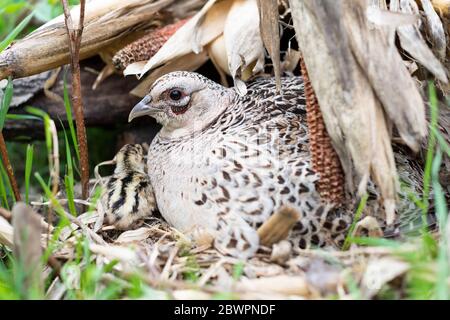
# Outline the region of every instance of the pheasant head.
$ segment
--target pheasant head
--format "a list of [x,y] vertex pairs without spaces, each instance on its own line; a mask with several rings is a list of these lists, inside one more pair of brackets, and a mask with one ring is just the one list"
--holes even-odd
[[174,138],[194,133],[202,130],[222,113],[229,103],[234,95],[234,91],[226,88],[196,73],[190,72],[178,71],[164,75],[157,80],[150,89],[150,92],[130,111],[129,120],[145,115],[153,116],[163,127],[161,131],[161,136],[169,138]]

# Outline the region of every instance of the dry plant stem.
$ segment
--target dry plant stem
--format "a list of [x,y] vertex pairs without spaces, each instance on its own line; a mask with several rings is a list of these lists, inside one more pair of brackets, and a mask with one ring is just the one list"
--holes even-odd
[[267,220],[265,221],[257,231],[260,238],[260,243],[266,246],[270,246],[283,240],[287,238],[290,231],[296,223],[301,215],[298,211],[292,208],[288,207],[282,207],[276,212]]
[[9,222],[10,222],[12,217],[11,212],[7,210],[4,208],[0,207],[0,216],[1,216],[7,220]]
[[336,205],[342,205],[345,199],[345,191],[344,189],[345,179],[339,158],[331,143],[331,139],[327,132],[318,101],[310,80],[308,74],[303,58],[300,65],[304,83],[306,101],[307,119],[309,133],[310,147],[312,158],[312,164],[313,168],[320,176],[317,187],[320,194],[324,199]]
[[80,154],[81,183],[82,189],[82,198],[87,199],[89,191],[89,167],[88,152],[86,130],[84,122],[84,117],[83,104],[81,90],[81,83],[79,57],[80,46],[83,29],[85,6],[85,0],[80,0],[80,13],[79,22],[77,28],[74,27],[67,0],[61,0],[64,11],[65,23],[67,31],[69,44],[71,70],[72,72],[72,103],[76,120],[77,136],[79,146]]
[[6,147],[6,143],[4,139],[3,134],[4,133],[0,132],[0,153],[10,181],[14,194],[16,201],[21,201],[21,198],[17,182],[15,178],[13,169],[11,164],[9,160],[8,153]]
[[52,178],[52,193],[55,197],[58,191],[59,181],[60,164],[59,159],[59,148],[57,132],[56,127],[54,121],[50,121],[50,129],[52,133],[53,147],[52,154],[50,155],[52,160],[52,171],[50,174]]

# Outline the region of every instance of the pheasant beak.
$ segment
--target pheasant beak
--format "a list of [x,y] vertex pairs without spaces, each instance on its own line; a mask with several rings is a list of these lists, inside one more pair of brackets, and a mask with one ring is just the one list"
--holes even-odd
[[134,119],[145,115],[150,115],[157,111],[156,109],[152,107],[151,102],[151,96],[147,95],[136,105],[134,107],[131,111],[129,115],[128,122],[130,122]]

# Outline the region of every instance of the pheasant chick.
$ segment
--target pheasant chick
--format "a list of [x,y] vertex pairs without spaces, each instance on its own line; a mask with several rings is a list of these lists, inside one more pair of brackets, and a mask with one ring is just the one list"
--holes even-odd
[[150,182],[149,177],[145,172],[143,149],[141,145],[137,144],[135,145],[127,144],[121,148],[115,157],[116,167],[113,174],[107,183],[107,187],[103,195],[102,203],[106,206],[106,223],[114,225],[118,229],[130,229],[134,223],[143,218],[150,215],[156,206],[152,188]]

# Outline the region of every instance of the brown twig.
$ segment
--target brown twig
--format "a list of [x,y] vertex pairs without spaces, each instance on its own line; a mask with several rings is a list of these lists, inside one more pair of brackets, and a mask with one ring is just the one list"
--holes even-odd
[[13,190],[16,201],[21,201],[21,198],[17,182],[15,178],[13,169],[9,159],[8,154],[6,147],[6,143],[4,139],[3,134],[4,133],[0,132],[0,153],[6,170]]
[[272,215],[269,219],[265,221],[257,231],[260,238],[260,242],[261,244],[269,247],[276,243],[280,242],[288,237],[290,231],[296,223],[301,215],[298,211],[290,207],[284,206],[286,207],[282,207]]
[[89,167],[88,152],[86,130],[84,122],[84,117],[83,104],[81,90],[81,80],[80,73],[79,54],[84,23],[85,5],[85,0],[80,0],[80,13],[78,27],[74,27],[67,0],[61,0],[64,11],[65,23],[68,36],[71,69],[72,73],[72,102],[76,121],[77,135],[80,153],[81,180],[82,190],[82,198],[87,199],[89,191]]

